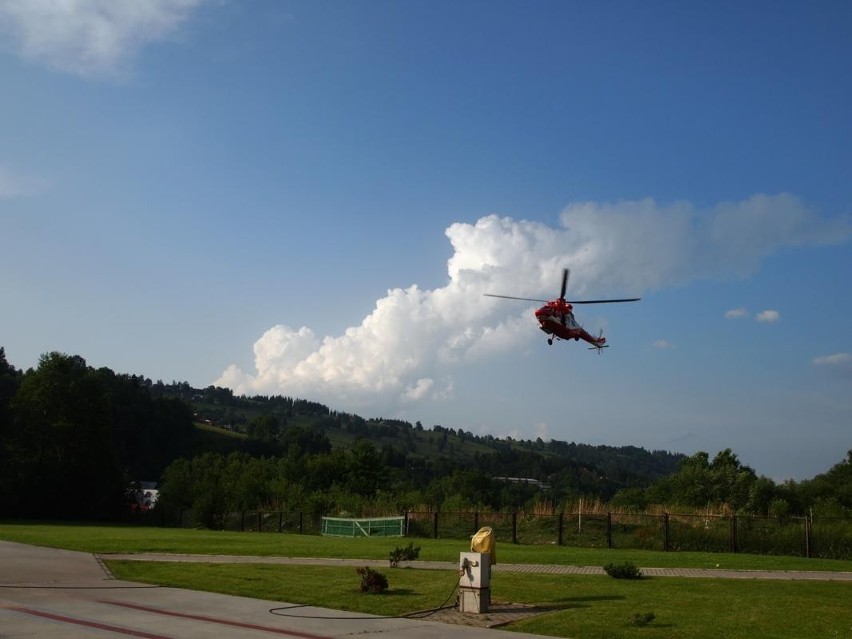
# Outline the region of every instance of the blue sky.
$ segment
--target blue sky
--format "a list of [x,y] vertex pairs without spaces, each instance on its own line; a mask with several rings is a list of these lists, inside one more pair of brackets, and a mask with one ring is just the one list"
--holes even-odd
[[[228,385],[241,394],[280,394],[322,401],[334,409],[518,438],[543,438],[714,454],[730,446],[743,462],[775,480],[810,478],[842,460],[852,445],[852,341],[850,335],[852,252],[852,6],[847,2],[521,2],[209,0],[89,1],[0,0],[0,344],[17,368],[36,366],[40,354],[55,350],[84,356],[91,365],[199,386]],[[563,267],[570,267],[569,297],[642,296],[639,304],[577,307],[577,319],[593,332],[603,329],[612,347],[599,356],[576,343],[547,345],[528,303],[482,297],[484,293],[556,298]]]

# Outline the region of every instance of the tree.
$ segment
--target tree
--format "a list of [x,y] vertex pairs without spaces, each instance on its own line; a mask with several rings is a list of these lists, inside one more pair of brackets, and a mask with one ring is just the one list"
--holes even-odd
[[10,440],[10,450],[15,471],[17,501],[16,510],[20,515],[41,516],[49,513],[63,517],[77,518],[114,516],[122,502],[124,484],[110,440],[107,404],[97,376],[81,357],[54,352],[42,356],[36,370],[25,374],[13,403],[14,425]]
[[[726,504],[735,510],[743,509],[749,505],[751,497],[757,499],[757,493],[751,490],[757,478],[752,469],[741,464],[736,455],[728,448],[718,453],[711,462],[708,453],[702,451],[684,459],[678,472],[656,483],[648,492],[652,502],[683,505],[698,508],[712,504],[717,505]],[[759,489],[765,491],[765,485]]]
[[282,448],[286,454],[292,453],[302,456],[318,454],[326,454],[330,453],[332,449],[331,444],[328,438],[321,430],[297,426],[286,428],[282,433],[279,439]]
[[250,438],[258,440],[265,443],[277,443],[279,438],[279,432],[280,428],[279,423],[275,416],[269,414],[257,416],[246,425],[246,433]]
[[744,507],[749,503],[750,490],[757,478],[755,472],[749,467],[741,464],[736,454],[732,452],[730,448],[726,448],[715,456],[709,467],[712,484],[712,500],[719,503],[728,503],[735,511]]
[[387,480],[387,472],[382,462],[381,456],[370,441],[358,438],[354,444],[348,457],[347,472],[348,478],[347,485],[352,492],[365,496],[373,496],[383,487]]
[[14,440],[12,403],[20,385],[22,373],[7,363],[4,348],[0,347],[0,514],[11,514],[12,506],[18,499],[13,488],[17,484],[15,480],[16,464],[13,454],[12,444]]
[[828,471],[809,480],[802,482],[798,487],[799,497],[804,508],[809,508],[819,503],[823,506],[831,500],[836,504],[834,510],[852,510],[852,450],[849,450],[846,458],[834,466]]
[[190,452],[193,433],[193,416],[190,407],[182,399],[163,397],[153,398],[148,384],[140,377],[115,373],[106,367],[93,372],[101,387],[106,402],[111,438],[120,466],[129,481],[158,480],[164,470],[173,460]]

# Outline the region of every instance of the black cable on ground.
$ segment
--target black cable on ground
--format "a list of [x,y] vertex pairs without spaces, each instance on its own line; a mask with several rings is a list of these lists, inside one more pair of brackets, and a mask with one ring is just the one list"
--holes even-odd
[[458,579],[452,590],[445,600],[436,608],[400,615],[377,616],[364,613],[360,616],[356,617],[309,615],[288,614],[282,611],[308,607],[308,604],[299,604],[272,608],[268,611],[274,615],[283,617],[328,620],[364,620],[387,619],[424,619],[447,607],[447,604],[457,591],[458,587]]

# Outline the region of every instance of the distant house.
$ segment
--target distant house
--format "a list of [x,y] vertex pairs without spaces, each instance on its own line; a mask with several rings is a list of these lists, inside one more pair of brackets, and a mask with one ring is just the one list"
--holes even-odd
[[493,477],[494,480],[507,482],[528,484],[536,487],[542,490],[548,490],[552,487],[548,484],[539,480],[531,478],[503,477]]
[[140,510],[146,511],[154,507],[159,497],[159,491],[157,487],[157,482],[149,481],[141,481],[135,483],[127,492],[127,501],[132,511]]

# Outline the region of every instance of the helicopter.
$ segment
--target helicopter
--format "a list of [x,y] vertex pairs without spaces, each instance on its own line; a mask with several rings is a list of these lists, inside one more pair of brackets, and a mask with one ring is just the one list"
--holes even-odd
[[485,293],[485,296],[507,299],[541,302],[545,302],[544,306],[535,311],[535,316],[540,325],[539,328],[548,335],[547,341],[550,346],[554,340],[573,340],[578,341],[582,339],[591,345],[590,350],[601,350],[609,347],[601,332],[596,338],[578,324],[573,313],[573,304],[589,304],[618,303],[638,301],[642,298],[609,299],[593,300],[566,300],[565,295],[570,271],[566,267],[563,271],[561,290],[559,298],[555,300],[548,300],[518,297]]

